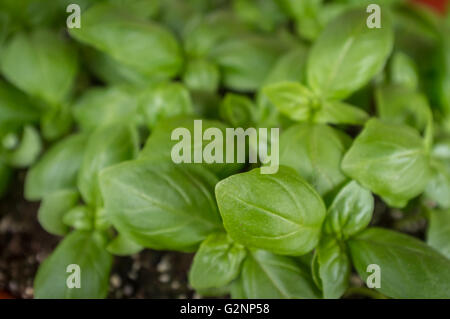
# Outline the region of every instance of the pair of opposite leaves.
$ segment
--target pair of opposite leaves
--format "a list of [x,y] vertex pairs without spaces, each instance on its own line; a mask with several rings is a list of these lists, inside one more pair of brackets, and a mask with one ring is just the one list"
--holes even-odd
[[[271,176],[263,176],[256,170],[227,178],[216,186],[216,196],[226,231],[237,243],[252,247],[262,248],[279,254],[298,255],[312,250],[317,244],[323,228],[326,234],[349,238],[352,258],[363,278],[367,275],[364,267],[373,262],[396,269],[389,278],[394,283],[384,285],[389,289],[382,291],[393,297],[418,296],[422,290],[415,287],[414,293],[401,290],[401,279],[393,280],[397,272],[405,272],[391,262],[400,263],[406,267],[413,259],[419,270],[409,271],[400,278],[410,280],[409,276],[418,275],[422,266],[433,280],[426,284],[422,280],[416,281],[430,288],[420,296],[441,296],[445,294],[447,260],[426,245],[410,237],[385,230],[371,229],[358,234],[369,223],[374,203],[370,193],[351,181],[341,192],[329,209],[325,223],[325,207],[319,195],[291,169],[281,167],[279,173]],[[138,161],[126,163],[107,170],[102,174],[102,187],[108,212],[112,213],[115,224],[123,233],[144,246],[152,248],[191,251],[210,233],[223,231],[213,200],[212,189],[214,184],[201,183],[206,175],[212,176],[202,169],[197,170],[189,166],[175,168],[170,165],[143,159]],[[152,180],[161,190],[149,192],[145,191],[152,182],[142,182],[137,185],[132,180],[138,176],[146,180]],[[191,188],[200,186],[206,192],[196,198],[190,196]],[[401,240],[405,247],[382,239],[388,234],[393,241]],[[190,186],[179,181],[182,175],[190,180]],[[442,281],[438,289],[433,291],[429,285]],[[132,197],[125,201],[117,195],[127,193]],[[170,207],[163,206],[161,200],[170,198]],[[394,259],[384,257],[386,249],[390,250]],[[367,254],[363,253],[365,249],[358,249],[359,245],[369,245]],[[270,200],[269,195],[284,199],[279,201]],[[186,239],[191,241],[192,247],[186,247]],[[177,181],[170,178],[178,175]],[[153,219],[146,218],[152,213]],[[344,207],[353,207],[349,211]],[[418,259],[426,260],[425,264]],[[360,196],[356,196],[358,188]],[[178,242],[180,235],[183,240]],[[270,230],[267,223],[271,223]]]
[[263,91],[281,113],[296,121],[313,121],[317,123],[352,124],[362,124],[367,120],[368,116],[364,111],[341,101],[348,97],[369,82],[375,75],[381,71],[392,50],[394,42],[394,34],[392,25],[387,10],[382,16],[382,28],[369,29],[366,24],[366,12],[361,9],[354,9],[344,13],[329,24],[314,43],[309,53],[306,64],[306,86],[296,82],[280,82],[267,85]]
[[[297,121],[311,121],[319,123],[348,124],[363,124],[368,118],[364,111],[340,101],[365,85],[382,69],[393,48],[393,32],[388,13],[383,14],[382,29],[371,29],[367,28],[364,12],[360,10],[353,10],[344,14],[328,25],[314,44],[310,52],[306,67],[308,88],[296,82],[282,82],[269,85],[263,91],[282,113]],[[405,126],[388,126],[377,120],[370,120],[343,160],[342,167],[344,172],[367,188],[384,198],[388,204],[398,207],[406,205],[407,201],[421,193],[429,180],[430,172],[427,156],[430,142],[425,140],[425,146],[417,132]],[[293,150],[287,147],[284,156],[282,148],[281,164],[285,161],[291,165],[296,155],[295,145]],[[339,166],[334,168],[330,165],[323,166],[336,178],[331,183],[335,187],[341,174]],[[293,164],[302,176],[307,176],[301,164]],[[296,136],[295,129],[290,128],[291,135]],[[303,127],[296,130],[309,131]],[[337,158],[336,163],[340,162],[342,158]]]

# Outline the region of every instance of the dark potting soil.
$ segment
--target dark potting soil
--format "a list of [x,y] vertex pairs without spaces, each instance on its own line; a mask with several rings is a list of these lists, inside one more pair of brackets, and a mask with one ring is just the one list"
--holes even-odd
[[[39,204],[26,201],[23,197],[23,184],[25,172],[18,172],[8,192],[3,199],[0,199],[0,299],[9,297],[18,298],[33,298],[33,281],[39,264],[54,250],[61,238],[47,233],[40,225],[37,220],[37,212]],[[129,257],[115,257],[110,279],[110,289],[108,298],[198,298],[199,296],[188,286],[187,273],[194,255],[179,253],[145,250],[139,254]]]

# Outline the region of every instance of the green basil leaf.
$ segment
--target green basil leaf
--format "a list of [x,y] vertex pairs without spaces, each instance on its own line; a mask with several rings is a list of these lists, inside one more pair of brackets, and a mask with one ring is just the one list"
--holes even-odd
[[437,95],[437,102],[446,114],[450,114],[450,41],[447,35],[450,30],[450,23],[442,30],[442,34],[440,38],[440,42],[438,46],[438,51],[437,56],[432,60],[435,61],[435,71],[437,75],[432,82],[431,86],[433,90]]
[[280,140],[280,164],[294,168],[299,174],[315,187],[319,194],[324,195],[331,191],[346,181],[347,177],[341,172],[340,163],[346,150],[351,143],[351,139],[344,133],[328,126],[320,124],[301,124],[292,126],[281,135]]
[[138,100],[131,91],[121,87],[109,87],[105,88],[94,88],[87,91],[83,95],[74,105],[73,110],[75,120],[82,130],[91,131],[100,126],[105,126],[121,122],[129,122],[133,123],[137,121]]
[[44,196],[44,197],[39,208],[38,215],[38,220],[42,227],[48,232],[52,234],[59,235],[63,235],[67,233],[69,229],[63,222],[63,218],[66,213],[78,203],[79,197],[78,193],[73,190],[61,190]]
[[448,167],[450,167],[450,138],[446,138],[436,142],[432,150],[432,155],[433,159],[436,159],[441,161],[447,164]]
[[264,83],[265,85],[274,84],[287,81],[290,82],[304,82],[306,74],[306,65],[308,50],[303,46],[297,46],[279,57],[266,77]]
[[221,221],[213,195],[213,189],[217,179],[204,168],[187,165],[176,165],[169,162],[158,162],[150,160],[138,160],[120,164],[105,170],[100,174],[100,181],[106,209],[112,223],[118,231],[143,246],[147,248],[194,252],[197,247],[210,233],[221,229]]
[[41,119],[41,130],[43,137],[47,140],[54,141],[65,135],[71,131],[73,122],[71,111],[67,105],[63,105],[52,109],[45,113]]
[[319,298],[319,293],[308,273],[304,272],[300,266],[290,257],[275,255],[269,252],[261,250],[255,250],[250,253],[244,262],[241,276],[243,291],[246,298],[255,299],[292,299],[296,298],[305,299],[312,299]]
[[446,16],[445,19],[447,26],[449,26],[450,28],[450,7],[447,6]]
[[450,199],[448,195],[450,192],[450,139],[445,139],[435,143],[432,152],[431,167],[432,165],[432,176],[425,190],[425,196],[438,204],[441,208],[450,208]]
[[279,111],[281,113],[296,121],[306,121],[311,118],[314,109],[318,108],[320,102],[314,94],[306,87],[299,83],[293,82],[282,82],[266,86],[263,90],[263,92],[276,107]]
[[405,124],[413,127],[421,131],[424,130],[427,124],[428,116],[430,107],[426,96],[422,94],[402,86],[383,86],[376,89],[375,95],[377,108],[378,113],[381,119],[390,123],[397,124]]
[[189,282],[192,287],[199,290],[213,288],[219,288],[228,284],[240,274],[240,266],[246,255],[245,247],[235,243],[224,233],[218,233],[208,236],[201,244],[194,258],[189,274]]
[[390,205],[396,207],[404,207],[409,200],[423,192],[429,180],[430,172],[428,157],[425,150],[423,141],[417,131],[407,126],[386,124],[376,119],[372,119],[366,123],[364,128],[344,157],[342,164],[343,171],[349,176],[357,181],[364,187],[379,195]]
[[291,0],[283,0],[279,1],[286,12],[292,17],[293,17],[296,23],[296,29],[299,35],[308,40],[315,40],[322,30],[322,26],[321,22],[319,18],[319,14],[322,9],[323,5],[322,6],[323,0],[305,0],[301,1]]
[[[317,18],[319,21],[321,27],[321,31],[331,22],[344,13],[352,8],[357,7],[361,8],[361,1],[354,3],[349,3],[347,0],[343,2],[342,1],[336,2],[336,1],[324,3],[321,7]],[[369,4],[373,3],[373,1],[366,4],[366,9]],[[315,41],[318,38],[316,37]],[[289,0],[294,1],[296,0]]]
[[42,149],[42,143],[40,138],[39,133],[34,127],[30,126],[25,126],[20,143],[17,147],[8,152],[3,155],[5,159],[8,164],[14,167],[21,168],[27,167],[35,162],[39,155]]
[[436,202],[440,207],[445,208],[450,208],[450,196],[449,198],[450,190],[450,165],[446,165],[438,160],[433,160],[431,164],[432,168],[432,175],[429,182],[426,187],[425,192],[425,196],[430,199]]
[[25,198],[28,200],[38,200],[42,198],[46,195],[62,189],[71,189],[76,188],[76,177],[82,161],[86,140],[86,135],[78,134],[66,138],[51,147],[35,165],[28,171],[25,183]]
[[103,207],[96,207],[94,214],[94,228],[97,230],[106,231],[112,227],[112,225],[108,218],[107,210]]
[[[138,158],[145,158],[160,161],[172,161],[171,155],[172,149],[179,142],[171,139],[171,135],[174,129],[179,128],[186,128],[190,133],[190,140],[187,144],[188,152],[190,148],[191,158],[193,160],[195,151],[203,150],[211,142],[207,140],[193,138],[195,133],[194,126],[194,118],[184,117],[177,117],[162,121],[156,126],[152,132]],[[203,163],[202,165],[206,167],[221,179],[238,172],[244,167],[244,163]],[[202,136],[208,128],[217,128],[222,132],[224,139],[226,136],[226,126],[221,122],[209,120],[202,120]],[[227,144],[226,139],[223,145],[222,154],[226,155],[226,150],[230,148],[232,144]]]
[[220,114],[223,119],[234,127],[240,127],[244,128],[251,127],[255,120],[256,107],[251,99],[245,96],[232,93],[227,93],[222,102],[220,106]]
[[48,103],[56,105],[62,102],[70,92],[77,72],[77,61],[74,49],[52,32],[44,29],[38,29],[29,34],[18,33],[6,44],[1,56],[1,67],[3,74],[9,81],[22,90],[32,96],[37,97]]
[[183,81],[189,89],[194,90],[198,90],[202,91],[213,92],[217,91],[220,79],[220,72],[217,66],[213,63],[205,59],[195,59],[188,62],[183,76]]
[[337,101],[324,101],[320,109],[314,114],[313,121],[319,123],[341,124],[360,125],[364,124],[369,118],[369,116],[366,112],[359,108],[343,102]]
[[141,93],[140,98],[140,109],[144,116],[147,124],[151,129],[162,119],[182,115],[188,115],[193,113],[193,107],[189,91],[180,83],[162,83]]
[[242,275],[237,278],[237,279],[233,281],[231,285],[230,294],[232,299],[248,299],[248,298],[245,294],[244,288],[243,285]]
[[[99,50],[108,54],[122,63],[129,66],[146,75],[168,78],[178,74],[182,65],[182,58],[180,46],[174,36],[162,26],[152,22],[136,17],[134,19],[123,13],[124,9],[105,3],[100,3],[88,9],[83,15],[83,24],[82,28],[74,28],[69,30],[71,35],[79,41],[94,47]],[[146,55],[151,51],[151,59]]]
[[323,237],[316,250],[318,266],[319,266],[318,273],[319,275],[324,298],[329,299],[336,299],[340,298],[348,287],[351,270],[351,266],[349,258],[347,254],[345,246],[334,238],[330,237]]
[[[46,26],[65,26],[65,22],[67,17],[65,13],[66,8],[71,2],[67,0],[47,1],[44,6],[42,0],[23,0],[19,2],[12,0],[3,0],[0,5],[1,11],[10,15],[12,22],[15,22],[14,27],[24,28],[25,27],[30,29],[45,25]],[[76,2],[80,7],[82,12],[96,0],[80,0]]]
[[[305,47],[301,46],[297,46],[290,50],[279,58],[270,71],[263,83],[263,85],[267,86],[281,82],[304,82],[305,76],[307,51]],[[259,91],[256,98],[257,100],[257,126],[262,127],[281,127],[283,119],[276,108],[264,93],[264,86],[262,90]]]
[[367,265],[374,264],[379,265],[381,272],[381,287],[376,289],[385,295],[394,298],[450,298],[450,260],[419,240],[403,234],[379,228],[370,228],[348,241],[354,267],[365,282],[370,274],[367,270]]
[[108,244],[107,249],[111,254],[121,256],[125,256],[137,254],[139,252],[143,249],[143,247],[134,241],[127,237],[121,234],[120,234],[116,237]]
[[359,232],[368,226],[371,220],[374,207],[374,199],[371,192],[362,187],[356,181],[351,181],[344,186],[334,198],[328,210],[324,225],[324,231],[329,234],[333,234],[339,237],[345,239]]
[[309,55],[307,70],[308,83],[314,91],[332,99],[343,99],[364,86],[381,70],[393,47],[393,32],[391,22],[385,9],[381,17],[382,28],[368,28],[366,24],[367,14],[365,8],[351,10],[339,16],[328,25],[314,44]]
[[[105,298],[108,292],[109,274],[112,264],[112,257],[105,249],[105,240],[99,233],[93,232],[75,231],[65,238],[58,246],[51,256],[46,259],[39,267],[34,283],[34,296],[39,299],[82,298]],[[80,272],[80,288],[68,288],[67,282],[70,280],[70,269],[67,273],[68,266],[73,264],[78,265]]]
[[429,217],[429,224],[427,232],[427,243],[445,256],[450,259],[450,210],[448,209],[446,210],[431,210]]
[[77,230],[82,230],[89,231],[94,229],[94,212],[90,207],[84,206],[79,205],[71,209],[64,215],[62,220],[64,224],[73,228]]
[[[300,255],[305,254],[312,250],[318,243],[322,224],[326,213],[324,204],[319,196],[310,185],[297,174],[294,170],[287,167],[280,166],[278,172],[272,175],[262,174],[260,168],[244,173],[231,176],[219,182],[216,187],[217,202],[222,216],[225,228],[232,239],[246,246],[268,250],[278,254],[293,255]],[[278,201],[272,200],[275,195]]]
[[3,158],[6,153],[7,156],[8,152],[13,152],[20,144],[20,140],[19,136],[20,130],[15,130],[10,127],[6,126],[7,127],[1,127],[0,130],[0,139],[1,137],[0,146],[0,155],[2,156],[2,160],[6,162],[6,158]]
[[[321,292],[323,290],[321,276],[320,278],[319,268],[318,255],[316,252],[318,248],[317,246],[312,258],[310,263],[311,267],[311,275],[314,282],[316,286],[320,288]],[[323,296],[323,291],[322,294]]]
[[200,296],[213,297],[220,297],[224,298],[231,293],[231,284],[229,285],[223,286],[219,288],[200,289],[196,289],[196,291]]
[[194,19],[185,26],[185,30],[183,31],[184,47],[187,54],[192,57],[206,57],[211,51],[215,47],[220,43],[228,39],[231,39],[243,33],[246,29],[243,25],[232,12],[219,10],[207,15]]
[[130,85],[144,87],[149,84],[159,80],[157,75],[147,75],[121,62],[109,55],[90,47],[83,47],[83,57],[88,67],[96,77],[109,84],[114,85]]
[[120,9],[126,11],[134,16],[145,18],[155,18],[158,13],[159,13],[161,4],[159,0],[154,0],[150,1],[144,0],[108,0],[108,2],[116,6]]
[[39,117],[39,111],[32,103],[31,99],[23,93],[4,81],[0,81],[0,126],[3,127],[9,126],[13,128],[19,128],[27,124],[37,123]]
[[182,34],[187,25],[189,25],[193,20],[197,20],[202,15],[207,13],[209,9],[217,8],[211,2],[200,0],[190,1],[170,0],[166,0],[161,2],[161,8],[159,16],[159,20],[173,30],[178,34]]
[[273,38],[257,36],[238,36],[218,44],[211,51],[209,55],[211,59],[217,63],[221,69],[223,78],[223,84],[226,88],[238,91],[256,91],[261,85],[278,58],[288,47],[283,41]]
[[280,114],[277,108],[273,105],[265,94],[260,90],[256,98],[256,126],[259,127],[276,128],[276,127],[280,128],[287,127],[293,124],[291,120],[286,118]]
[[78,176],[77,185],[84,201],[91,205],[101,206],[102,200],[99,187],[98,174],[101,170],[107,167],[136,157],[138,150],[138,138],[137,133],[134,128],[123,125],[112,125],[102,127],[93,132],[88,141],[83,160]]
[[412,90],[417,90],[419,83],[419,78],[418,69],[413,59],[406,54],[402,52],[396,52],[393,56],[391,61],[390,68],[390,80],[392,84],[399,85]]
[[286,18],[278,4],[276,0],[233,0],[233,9],[238,18],[243,21],[247,24],[257,29],[269,32],[274,31],[275,27],[286,20]]
[[11,25],[11,19],[8,13],[7,12],[3,12],[3,6],[1,6],[2,11],[0,14],[0,49],[9,33],[10,33]]

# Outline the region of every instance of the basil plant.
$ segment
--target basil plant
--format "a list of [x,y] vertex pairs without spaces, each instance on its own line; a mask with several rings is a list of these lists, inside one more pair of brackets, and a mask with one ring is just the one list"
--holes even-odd
[[[450,298],[450,19],[407,1],[322,1],[266,0],[207,1],[81,0],[81,28],[66,28],[66,1],[50,1],[31,17],[34,1],[3,1],[0,7],[0,195],[7,195],[9,182],[16,176],[14,168],[26,169],[24,199],[41,202],[36,217],[44,230],[62,239],[52,254],[43,261],[34,277],[35,298],[107,298],[113,259],[138,254],[144,249],[192,253],[192,264],[185,274],[190,286],[201,295],[240,298]],[[280,129],[279,139],[272,140],[266,148],[280,158],[276,173],[265,174],[266,160],[251,160],[248,153],[243,161],[175,163],[172,159],[174,129],[181,127],[192,136],[214,130],[225,135],[230,128]],[[76,263],[81,269],[79,289],[67,286],[68,266]],[[211,139],[193,140],[185,151],[189,158],[209,146]],[[225,140],[215,151],[234,149]],[[250,150],[257,145],[250,138],[244,143]],[[203,127],[198,132],[194,121],[201,119]],[[420,220],[420,229],[408,227]],[[267,142],[259,131],[257,141]]]

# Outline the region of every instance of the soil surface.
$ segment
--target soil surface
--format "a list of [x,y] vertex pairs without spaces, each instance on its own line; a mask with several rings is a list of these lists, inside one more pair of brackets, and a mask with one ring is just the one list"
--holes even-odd
[[[25,172],[18,172],[8,194],[0,201],[0,298],[33,298],[33,281],[39,264],[54,250],[61,238],[47,233],[39,224],[37,220],[37,211],[40,203],[31,203],[23,199],[23,184]],[[188,285],[187,274],[194,254],[191,254],[147,250],[130,257],[115,257],[110,279],[110,289],[108,298],[200,298]]]

